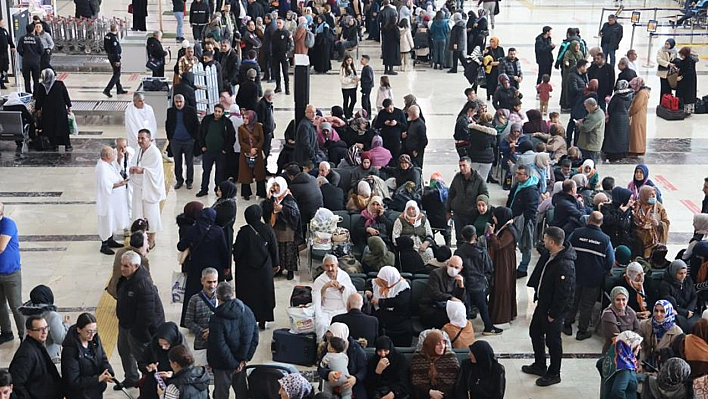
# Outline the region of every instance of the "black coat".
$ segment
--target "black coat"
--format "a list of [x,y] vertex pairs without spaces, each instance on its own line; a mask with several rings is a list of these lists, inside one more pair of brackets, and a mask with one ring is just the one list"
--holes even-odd
[[[421,319],[430,319],[430,317],[425,317],[441,313],[447,315],[444,307],[440,306],[443,302],[451,299],[454,297],[459,299],[464,303],[466,300],[466,292],[464,287],[460,288],[455,281],[453,277],[449,277],[447,273],[446,267],[441,267],[430,272],[427,282],[426,288],[421,296],[419,308]],[[443,326],[434,326],[440,328]]]
[[497,110],[501,109],[505,109],[512,110],[512,103],[516,98],[521,99],[522,95],[515,87],[511,86],[507,90],[500,85],[499,85],[494,93],[493,97],[492,102],[493,107]]
[[116,307],[116,313],[120,326],[130,330],[131,336],[139,342],[147,343],[155,332],[158,325],[162,324],[165,319],[163,306],[157,288],[153,283],[147,270],[141,265],[130,279],[120,278],[117,286],[118,296]]
[[262,124],[264,134],[268,137],[272,138],[275,128],[275,123],[273,115],[273,103],[268,101],[264,97],[256,104],[255,111],[258,117],[258,121]]
[[34,90],[36,100],[35,105],[35,109],[42,110],[40,122],[43,135],[48,137],[53,146],[69,144],[69,130],[67,108],[71,108],[72,104],[68,92],[65,85],[62,81],[56,80],[48,92],[43,84],[38,85]]
[[161,42],[154,37],[150,37],[147,41],[147,45],[146,45],[148,57],[152,58],[156,60],[162,60],[164,64],[165,57],[167,53],[162,46]]
[[[387,21],[381,19],[381,38],[382,48],[383,64],[386,66],[397,66],[401,65],[400,40],[400,32],[396,23],[396,19],[389,17]],[[389,14],[382,14],[381,17]]]
[[[390,335],[396,346],[410,346],[413,331],[411,319],[411,288],[400,291],[394,298],[379,298],[379,308],[376,312],[376,315],[379,320],[380,326],[380,335]],[[397,341],[394,337],[401,337]],[[407,341],[403,342],[405,337],[407,337]]]
[[[233,147],[236,139],[236,132],[230,119],[222,116],[221,120],[223,120],[223,129],[221,133],[223,140],[223,146],[219,152],[229,153],[233,151]],[[199,139],[198,139],[200,147],[206,147],[206,137],[209,130],[209,126],[211,122],[216,122],[214,114],[210,114],[203,118],[199,127]],[[214,152],[220,149],[207,149],[208,152]]]
[[[186,128],[193,140],[198,141],[198,132],[200,127],[196,111],[196,109],[190,106],[185,106],[182,110],[184,117],[184,123]],[[177,108],[172,107],[167,110],[167,115],[165,127],[167,139],[172,140],[177,123]]]
[[237,53],[232,49],[227,53],[221,55],[220,63],[222,68],[222,73],[223,87],[226,88],[226,87],[231,88],[231,86],[239,83],[239,74],[240,60]]
[[377,318],[363,313],[358,309],[351,309],[346,313],[335,316],[332,319],[332,323],[339,322],[346,324],[349,328],[349,336],[356,340],[364,337],[367,341],[367,347],[373,347],[375,342],[378,337],[379,329],[379,323]]
[[315,214],[317,210],[324,205],[323,200],[322,193],[319,188],[316,179],[307,173],[301,172],[292,179],[289,183],[289,188],[291,193],[298,205],[303,223],[309,223],[309,222]]
[[[238,68],[238,82],[244,83],[248,81],[247,74],[248,69],[253,69],[257,72],[255,81],[258,87],[259,87],[258,96],[261,96],[262,92],[260,91],[261,85],[261,70],[256,60],[244,59],[241,63]],[[255,108],[248,108],[253,110]],[[241,90],[239,87],[239,91]]]
[[[168,354],[169,350],[163,350],[159,343],[159,339],[164,339],[173,347],[179,345],[188,346],[185,338],[175,323],[171,322],[165,322],[158,326],[150,342],[143,352],[141,356],[137,358],[139,368],[143,374],[147,376],[141,390],[141,399],[160,399],[156,391],[157,383],[154,377],[155,371],[148,372],[146,367],[150,364],[157,364],[156,372],[163,371],[172,371],[169,362]],[[170,383],[169,379],[166,383]]]
[[622,80],[629,82],[635,77],[637,77],[637,72],[632,69],[628,67],[625,68],[625,69],[618,74],[617,81]]
[[75,18],[90,18],[94,16],[98,10],[95,10],[91,1],[87,0],[74,0],[75,6]]
[[693,104],[696,102],[697,92],[697,84],[696,63],[697,61],[692,55],[682,60],[678,63],[679,75],[683,79],[677,83],[677,97],[681,100],[683,104]]
[[544,250],[536,265],[528,281],[527,286],[535,289],[534,299],[537,303],[537,309],[554,319],[561,317],[569,310],[573,302],[575,287],[575,268],[576,254],[574,249],[571,246],[567,245],[557,254],[553,260],[549,261],[550,255],[549,251]]
[[628,110],[631,104],[632,98],[632,93],[615,93],[612,97],[608,105],[607,110],[609,117],[606,127],[602,151],[611,154],[626,154],[629,150],[629,117]]
[[494,149],[497,143],[497,138],[495,133],[486,132],[482,130],[483,126],[474,126],[468,130],[470,135],[470,143],[468,155],[473,162],[478,163],[492,163],[494,160]]
[[241,83],[238,90],[235,101],[242,111],[245,110],[255,110],[257,105],[260,89],[259,84],[253,81],[248,80]]
[[32,338],[27,335],[23,340],[12,359],[9,370],[17,399],[60,399],[64,397],[62,389],[62,381],[58,371],[44,346]]
[[94,335],[92,341],[88,342],[89,348],[83,348],[79,338],[76,324],[69,329],[69,330],[62,344],[61,366],[66,398],[71,399],[102,399],[103,393],[107,387],[107,382],[99,383],[97,377],[106,370],[113,376],[113,370],[107,358],[98,334]]
[[478,245],[465,242],[460,245],[454,254],[461,257],[463,261],[463,269],[461,273],[464,278],[464,282],[465,290],[470,291],[486,291],[489,286],[489,281],[491,281],[493,270],[491,260],[483,248]]
[[378,398],[383,396],[387,392],[395,392],[395,399],[408,397],[410,376],[408,362],[404,356],[392,347],[387,357],[391,364],[379,375],[375,372],[377,365],[381,358],[376,354],[369,359],[368,363],[366,383],[367,383],[368,396],[372,398]]
[[342,189],[329,183],[327,183],[320,186],[320,190],[322,194],[324,207],[332,211],[340,211],[345,209],[344,193]]
[[622,25],[617,22],[611,25],[607,22],[605,22],[602,27],[600,32],[602,36],[601,40],[601,44],[603,47],[607,46],[611,50],[618,50],[619,44],[623,37],[623,29]]
[[[383,147],[387,149],[391,152],[392,158],[389,165],[398,165],[398,157],[401,152],[401,133],[407,130],[407,124],[406,117],[402,110],[395,107],[392,113],[383,110],[377,114],[376,118],[373,124],[373,128],[380,129],[382,140],[383,138]],[[396,126],[388,126],[383,122],[396,120]]]
[[194,24],[199,26],[208,24],[208,21],[210,12],[209,9],[209,4],[204,0],[199,2],[193,1],[190,7],[189,14],[189,20],[190,24]]
[[[367,399],[366,381],[367,371],[367,361],[366,354],[363,349],[353,336],[355,336],[350,328],[350,336],[348,339],[347,355],[349,360],[348,367],[347,366],[350,375],[356,377],[356,383],[352,389],[353,393],[357,399]],[[321,367],[320,366],[321,361],[318,361],[318,373],[321,379],[326,380],[331,370]],[[367,347],[373,347],[373,343],[370,342]],[[322,352],[320,359],[325,355]],[[336,319],[337,315],[333,320]]]
[[[173,89],[173,98],[178,94],[184,95],[185,100],[185,105],[196,109],[196,94],[194,85],[193,80],[193,74],[190,72],[184,72],[181,77],[180,83],[176,84]],[[188,82],[184,81],[188,79]]]
[[[467,38],[467,34],[465,25],[463,21],[459,21],[463,23],[457,23],[452,27],[448,41],[449,43],[449,51],[459,51],[466,55]],[[453,47],[457,44],[456,48]]]
[[208,365],[217,370],[234,370],[238,368],[241,361],[251,361],[259,342],[259,331],[256,325],[256,320],[251,310],[238,299],[232,299],[221,304],[217,307],[209,322],[209,336],[207,348]]
[[580,219],[586,213],[584,209],[573,195],[563,192],[558,192],[552,198],[552,203],[554,206],[554,216],[551,225],[553,226],[562,228],[567,236],[574,230],[582,225]]
[[[386,243],[388,248],[393,248],[391,238],[391,234],[393,226],[391,219],[385,214],[380,216],[379,216],[375,222],[368,226],[379,231],[379,237]],[[357,246],[366,246],[367,241],[370,236],[366,231],[365,222],[366,224],[366,219],[362,217],[358,219],[356,224],[352,227],[351,236],[352,242]]]
[[659,287],[659,298],[670,301],[680,316],[688,317],[688,311],[697,312],[697,295],[694,283],[688,274],[682,284],[673,276],[667,270]]
[[511,187],[507,202],[507,206],[511,209],[514,217],[516,217],[523,214],[526,223],[531,222],[535,224],[537,211],[540,200],[540,192],[538,186],[539,185],[526,187],[521,190],[514,196],[518,184]]
[[422,197],[422,209],[425,210],[429,223],[430,221],[431,228],[436,229],[447,229],[447,221],[444,202],[441,199],[439,188],[434,188],[424,187],[424,191]]
[[535,47],[536,63],[540,65],[551,65],[553,62],[553,56],[552,52],[553,50],[551,37],[546,37],[545,38],[543,34],[539,34],[535,40]]
[[319,73],[324,73],[332,69],[331,59],[334,43],[335,33],[329,28],[324,28],[322,32],[315,35],[315,43],[313,47],[309,49],[308,54],[309,52],[310,61],[315,71]]
[[611,96],[613,94],[615,82],[615,76],[614,67],[606,62],[601,68],[597,64],[593,63],[587,70],[588,79],[598,79],[598,87],[597,94],[600,100],[599,105],[604,104],[604,100],[607,96]]

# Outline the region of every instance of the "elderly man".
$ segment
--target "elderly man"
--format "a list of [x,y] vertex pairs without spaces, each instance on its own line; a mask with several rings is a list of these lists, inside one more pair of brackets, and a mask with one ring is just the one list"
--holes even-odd
[[199,121],[198,120],[196,109],[187,105],[183,95],[178,94],[174,96],[174,107],[168,108],[165,128],[167,137],[173,157],[175,165],[175,174],[176,180],[175,189],[180,189],[185,182],[183,172],[183,160],[186,165],[186,172],[187,176],[186,181],[187,189],[191,189],[194,178],[194,167],[195,145],[198,140]]
[[255,111],[258,118],[258,122],[260,122],[262,126],[264,135],[263,150],[266,162],[271,150],[271,144],[274,134],[275,126],[275,122],[273,114],[273,89],[266,89],[263,96],[256,105]]
[[445,303],[450,300],[456,300],[464,302],[467,294],[465,289],[464,278],[462,273],[464,266],[463,260],[460,256],[454,255],[449,260],[447,266],[437,268],[430,273],[427,282],[426,288],[422,295],[420,303],[420,313],[421,321],[426,327],[439,329],[449,322],[445,306]]
[[156,287],[153,283],[146,268],[141,266],[141,258],[139,254],[133,251],[127,251],[121,258],[121,277],[118,283],[117,290],[116,315],[119,322],[118,341],[117,346],[125,376],[122,385],[128,387],[135,386],[139,379],[136,359],[141,358],[158,326],[164,322],[164,310]]
[[454,177],[450,185],[448,198],[446,202],[446,215],[448,220],[452,219],[454,223],[456,238],[459,243],[462,242],[461,230],[465,226],[473,223],[473,214],[477,196],[483,194],[488,196],[489,192],[486,183],[486,176],[480,176],[471,166],[471,159],[465,156],[460,159],[459,164],[460,171]]
[[127,191],[124,187],[129,183],[114,166],[115,151],[109,146],[104,146],[101,150],[100,158],[95,168],[96,197],[96,204],[98,219],[98,235],[102,242],[100,253],[114,256],[115,252],[110,248],[119,248],[124,245],[113,240],[113,233],[118,229],[123,230],[129,226],[129,215],[127,201]]
[[596,166],[599,163],[602,146],[604,140],[605,128],[605,114],[599,106],[594,98],[587,98],[583,104],[588,113],[587,116],[578,122],[578,146],[585,158],[593,160]]
[[401,134],[402,141],[403,153],[408,154],[411,158],[414,165],[421,168],[423,167],[424,153],[426,147],[428,143],[426,122],[420,117],[420,109],[418,105],[412,105],[407,109],[408,121],[407,130]]
[[356,290],[352,283],[348,274],[340,270],[338,266],[338,260],[334,255],[328,254],[323,258],[323,268],[325,272],[314,281],[312,293],[312,297],[315,310],[316,326],[317,337],[318,341],[322,339],[334,316],[347,312],[347,305],[348,299]]
[[129,172],[131,176],[130,185],[133,189],[132,206],[132,219],[146,218],[149,224],[148,238],[150,250],[155,247],[155,234],[162,230],[162,225],[160,211],[160,201],[166,199],[164,171],[162,156],[159,149],[155,146],[151,137],[151,131],[144,129],[140,129],[138,136],[139,150],[133,158]]
[[15,221],[4,215],[4,204],[0,202],[0,344],[14,340],[9,315],[9,310],[13,314],[19,338],[22,339],[25,333],[24,326],[24,318],[19,309],[22,304],[21,261],[19,249],[19,245],[18,230]]
[[133,103],[127,107],[124,115],[128,144],[132,148],[137,152],[139,150],[138,139],[138,132],[142,129],[146,129],[156,136],[157,132],[157,123],[153,109],[150,105],[145,103],[144,95],[136,92],[133,96]]
[[9,367],[13,382],[13,388],[18,398],[25,399],[41,398],[46,399],[60,399],[64,397],[62,393],[62,380],[45,347],[45,343],[50,331],[46,320],[42,316],[34,315],[28,318],[26,322],[27,335],[14,355]]
[[321,192],[323,200],[323,206],[328,209],[334,212],[336,211],[345,210],[344,193],[342,189],[330,183],[325,176],[317,176],[317,182]]
[[587,71],[588,79],[590,80],[594,79],[598,80],[597,96],[599,100],[599,105],[604,111],[607,103],[614,92],[615,82],[615,77],[614,66],[605,62],[605,55],[601,52],[593,56],[593,62]]
[[217,306],[216,290],[218,282],[218,271],[212,267],[208,267],[203,270],[201,274],[201,281],[203,290],[190,298],[185,315],[184,324],[195,336],[193,350],[202,350],[207,349],[207,340],[209,336],[209,321]]
[[326,178],[328,182],[334,186],[338,186],[341,180],[341,177],[339,173],[331,168],[331,164],[326,161],[321,161],[318,166],[318,175]]
[[538,186],[538,178],[530,173],[530,166],[525,165],[521,165],[516,168],[515,176],[517,183],[511,187],[507,202],[507,206],[512,210],[513,216],[515,218],[522,216],[523,222],[518,241],[518,245],[522,254],[522,258],[517,270],[517,278],[522,278],[527,276],[527,269],[531,259],[531,251],[534,245],[533,240],[536,222],[536,215],[540,199],[540,192]]
[[349,336],[357,341],[362,338],[366,340],[366,347],[373,347],[378,337],[379,323],[376,317],[362,313],[363,301],[363,297],[358,293],[354,293],[348,298],[347,305],[347,313],[337,315],[332,318],[332,323],[340,322],[346,324],[349,328]]
[[317,111],[315,106],[310,104],[306,106],[305,117],[300,122],[297,128],[296,134],[295,149],[293,155],[293,161],[298,163],[301,167],[307,160],[316,163],[322,160],[323,156],[317,144],[317,134],[315,124]]

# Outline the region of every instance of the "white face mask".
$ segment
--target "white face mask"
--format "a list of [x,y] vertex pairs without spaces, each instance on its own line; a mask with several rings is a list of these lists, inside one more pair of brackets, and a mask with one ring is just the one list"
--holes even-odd
[[453,267],[449,267],[448,265],[447,270],[447,274],[451,277],[455,277],[459,274],[459,270]]

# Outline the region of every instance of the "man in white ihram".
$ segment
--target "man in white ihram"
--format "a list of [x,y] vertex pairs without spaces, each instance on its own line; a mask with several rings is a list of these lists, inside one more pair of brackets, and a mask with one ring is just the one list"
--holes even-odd
[[154,137],[157,133],[157,127],[156,118],[152,107],[144,102],[144,94],[138,93],[133,94],[133,103],[129,105],[126,109],[124,117],[127,136],[128,145],[137,152],[139,150],[138,139],[138,132],[142,129],[148,129]]
[[315,310],[317,340],[321,340],[331,323],[332,317],[347,312],[347,302],[350,295],[356,292],[356,288],[354,287],[348,274],[340,270],[338,266],[338,260],[334,255],[328,254],[323,258],[323,268],[325,272],[314,281],[312,293],[312,297]]
[[[130,179],[129,171],[129,167],[135,154],[135,149],[127,145],[127,138],[116,138],[115,143],[114,158],[113,165],[124,179]],[[126,194],[125,199],[127,203],[128,215],[128,220],[131,221],[132,207],[132,187],[128,184],[126,187]],[[130,234],[130,231],[127,227],[124,231],[126,236]]]
[[129,226],[129,218],[126,187],[128,180],[124,179],[114,165],[115,151],[109,146],[103,146],[101,150],[101,158],[97,163],[95,170],[96,194],[96,203],[98,218],[98,233],[102,243],[100,252],[109,255],[115,254],[111,248],[118,248],[124,246],[113,239],[113,233],[117,230],[123,230]]
[[160,202],[166,198],[165,183],[162,154],[158,148],[153,144],[150,131],[146,129],[140,129],[137,137],[139,149],[130,163],[130,184],[133,188],[132,207],[132,214],[133,220],[140,218],[147,219],[149,226],[148,235],[149,249],[155,248],[155,233],[162,230],[162,225],[160,213]]

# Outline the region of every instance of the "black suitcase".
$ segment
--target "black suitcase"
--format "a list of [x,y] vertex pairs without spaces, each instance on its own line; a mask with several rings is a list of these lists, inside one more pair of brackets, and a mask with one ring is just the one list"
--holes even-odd
[[273,361],[308,366],[314,365],[316,361],[316,352],[317,346],[315,333],[297,334],[291,334],[287,328],[274,330],[271,346],[272,358]]
[[682,108],[676,111],[672,111],[660,105],[657,105],[656,110],[656,115],[663,119],[671,121],[676,120],[681,120],[685,119],[685,114]]
[[248,399],[280,399],[279,393],[280,385],[278,380],[289,374],[298,372],[282,365],[270,364],[263,364],[259,365],[249,365],[245,367],[248,374],[247,382],[248,386]]
[[296,307],[312,303],[312,288],[308,286],[302,286],[298,285],[293,288],[290,299],[290,307]]

